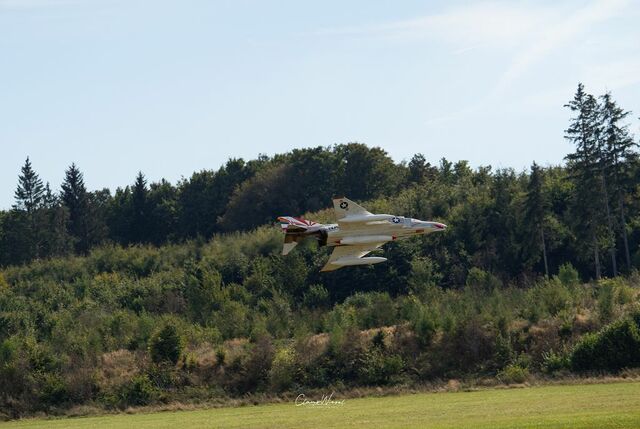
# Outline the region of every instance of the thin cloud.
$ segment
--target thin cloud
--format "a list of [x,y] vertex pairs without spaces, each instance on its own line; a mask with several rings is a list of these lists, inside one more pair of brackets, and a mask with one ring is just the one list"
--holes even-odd
[[510,85],[524,74],[533,65],[540,62],[553,51],[563,47],[598,23],[605,21],[621,14],[631,1],[628,0],[596,0],[549,28],[526,49],[516,56],[502,76],[494,89],[493,97],[502,94]]
[[0,10],[16,10],[35,9],[53,7],[76,5],[86,4],[88,2],[80,0],[0,0]]
[[531,37],[540,31],[540,27],[554,15],[554,9],[547,6],[540,6],[533,4],[510,2],[484,2],[462,7],[454,7],[441,12],[413,19],[396,21],[375,25],[322,29],[315,34],[322,35],[372,37],[401,40],[411,40],[431,38],[439,39],[457,46],[456,51],[472,49],[481,45],[508,47],[513,46]]
[[592,91],[599,92],[604,92],[610,90],[617,90],[631,85],[640,84],[640,59],[634,58],[611,62],[605,64],[598,64],[587,67],[584,73],[584,81],[588,83],[589,88],[593,88]]

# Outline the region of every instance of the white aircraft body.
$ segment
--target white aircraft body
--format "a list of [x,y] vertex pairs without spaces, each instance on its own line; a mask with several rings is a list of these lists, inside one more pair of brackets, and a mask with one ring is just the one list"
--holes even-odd
[[320,271],[332,271],[346,266],[369,265],[387,261],[385,257],[364,257],[369,253],[388,242],[445,230],[447,225],[437,222],[425,221],[388,214],[373,214],[358,204],[346,198],[333,198],[334,208],[337,220],[337,224],[322,224],[300,218],[284,216],[278,218],[285,236],[282,254],[286,256],[303,238],[314,237],[319,241],[320,245],[333,246],[334,249],[327,263]]

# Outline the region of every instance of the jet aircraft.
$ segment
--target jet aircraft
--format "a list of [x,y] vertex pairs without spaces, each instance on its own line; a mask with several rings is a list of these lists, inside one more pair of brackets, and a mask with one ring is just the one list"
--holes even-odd
[[321,246],[332,246],[334,249],[328,261],[321,271],[332,271],[346,266],[369,265],[387,261],[385,257],[364,257],[369,253],[388,242],[409,238],[413,236],[446,230],[446,225],[438,222],[426,221],[388,214],[373,214],[358,204],[344,197],[332,199],[337,220],[337,224],[321,224],[301,218],[286,216],[277,217],[285,234],[282,254],[287,255],[299,242],[308,237],[315,237]]

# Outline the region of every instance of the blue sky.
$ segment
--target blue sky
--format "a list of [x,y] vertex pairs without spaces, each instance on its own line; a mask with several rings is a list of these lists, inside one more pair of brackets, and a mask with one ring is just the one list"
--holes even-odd
[[20,166],[28,155],[42,178],[57,189],[70,162],[77,162],[90,189],[123,186],[132,182],[140,169],[153,181],[165,178],[173,182],[200,169],[217,168],[230,157],[255,158],[259,153],[274,154],[295,148],[356,141],[385,148],[396,161],[406,160],[419,151],[431,161],[468,159],[472,165],[524,168],[534,161],[557,165],[571,148],[562,137],[570,114],[562,105],[571,98],[579,80],[595,95],[609,90],[624,108],[634,111],[631,130],[638,135],[640,110],[640,2],[630,0],[532,1],[325,1],[321,2],[275,1],[0,0],[0,209],[11,206]]

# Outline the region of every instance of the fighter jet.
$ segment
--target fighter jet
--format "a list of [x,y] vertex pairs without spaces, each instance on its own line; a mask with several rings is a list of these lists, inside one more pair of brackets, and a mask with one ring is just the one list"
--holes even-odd
[[322,224],[300,218],[285,216],[278,217],[284,235],[283,255],[287,255],[299,242],[308,237],[315,237],[321,246],[332,246],[334,249],[328,261],[321,271],[332,271],[347,266],[378,264],[387,260],[383,257],[364,257],[369,253],[388,242],[408,238],[419,235],[446,230],[446,225],[436,222],[420,220],[388,214],[372,214],[363,207],[345,197],[333,198],[333,202],[337,224]]

